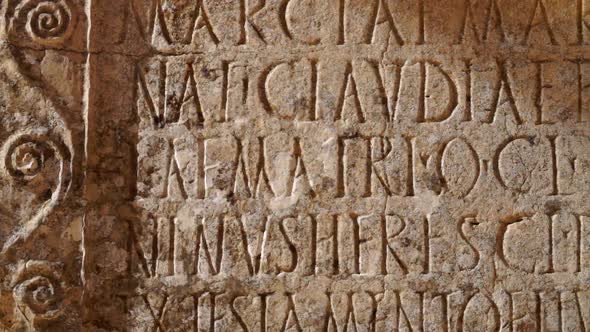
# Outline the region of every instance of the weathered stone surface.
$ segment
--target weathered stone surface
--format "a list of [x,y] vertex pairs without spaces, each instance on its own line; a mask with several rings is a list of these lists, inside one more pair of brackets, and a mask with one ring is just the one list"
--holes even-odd
[[590,2],[586,0],[70,0],[0,0],[0,78],[0,331],[589,331],[590,325]]

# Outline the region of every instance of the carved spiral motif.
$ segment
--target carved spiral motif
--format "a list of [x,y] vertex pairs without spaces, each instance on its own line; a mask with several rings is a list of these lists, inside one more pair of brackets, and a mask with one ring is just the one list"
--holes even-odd
[[72,8],[68,0],[28,0],[21,3],[16,9],[12,28],[18,30],[25,29],[27,33],[34,42],[46,46],[55,46],[60,44],[72,34],[76,19],[72,12]]
[[[46,162],[51,159],[63,161],[64,157],[62,149],[50,139],[44,136],[24,134],[13,138],[7,143],[4,153],[4,165],[7,172],[14,180],[23,180],[27,181],[32,179],[45,169],[51,165]],[[57,168],[50,173],[60,173]]]
[[27,311],[28,316],[33,318],[35,324],[41,323],[54,320],[60,317],[63,312],[64,290],[64,285],[61,276],[50,263],[38,261],[30,261],[17,274],[13,291],[13,295],[17,305],[22,309]]
[[[11,223],[15,227],[14,232],[7,241],[0,245],[0,258],[17,244],[25,240],[43,221],[48,214],[65,199],[70,188],[72,175],[72,163],[71,154],[61,135],[56,133],[51,134],[47,128],[43,128],[33,131],[27,131],[15,134],[7,139],[0,149],[0,190],[0,195],[7,195],[0,204],[0,208],[6,208],[14,212],[12,221],[2,219],[2,223]],[[19,195],[10,196],[10,188],[18,188]],[[25,200],[29,206],[22,206],[18,200]]]
[[29,142],[24,142],[15,147],[12,152],[10,162],[7,166],[14,175],[21,175],[27,177],[32,177],[39,173],[39,171],[44,167],[44,148],[37,143]]

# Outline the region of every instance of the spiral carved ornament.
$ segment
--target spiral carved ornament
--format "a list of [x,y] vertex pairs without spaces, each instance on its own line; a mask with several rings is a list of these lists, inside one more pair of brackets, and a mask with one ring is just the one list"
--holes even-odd
[[39,45],[47,47],[57,47],[62,46],[67,39],[72,35],[76,24],[76,16],[71,1],[67,0],[25,0],[15,7],[9,30],[13,36],[18,36],[25,33],[31,41]]

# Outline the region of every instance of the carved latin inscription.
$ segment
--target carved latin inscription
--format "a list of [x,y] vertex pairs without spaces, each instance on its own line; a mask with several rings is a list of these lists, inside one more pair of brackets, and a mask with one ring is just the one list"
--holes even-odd
[[234,0],[0,0],[0,114],[0,281],[0,330],[87,331],[587,331],[590,327],[590,8],[589,0],[452,0]]
[[172,329],[266,331],[413,331],[586,330],[589,325],[586,275],[590,266],[590,245],[588,193],[590,156],[588,61],[585,1],[562,6],[572,16],[568,23],[561,21],[556,3],[544,0],[516,2],[513,9],[503,1],[460,1],[442,6],[430,1],[290,1],[278,4],[246,0],[225,6],[203,1],[176,11],[165,1],[154,4],[152,27],[141,20],[147,43],[157,51],[135,63],[133,109],[138,118],[136,217],[127,220],[128,276],[146,285],[120,297],[130,325],[137,312],[148,313],[147,326],[163,331]]

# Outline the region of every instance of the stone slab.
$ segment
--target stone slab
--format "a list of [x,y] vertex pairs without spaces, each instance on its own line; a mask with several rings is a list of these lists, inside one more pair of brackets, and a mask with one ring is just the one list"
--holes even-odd
[[588,331],[590,327],[590,6],[589,0],[93,0],[3,0],[0,25],[0,281],[0,330],[15,331]]

